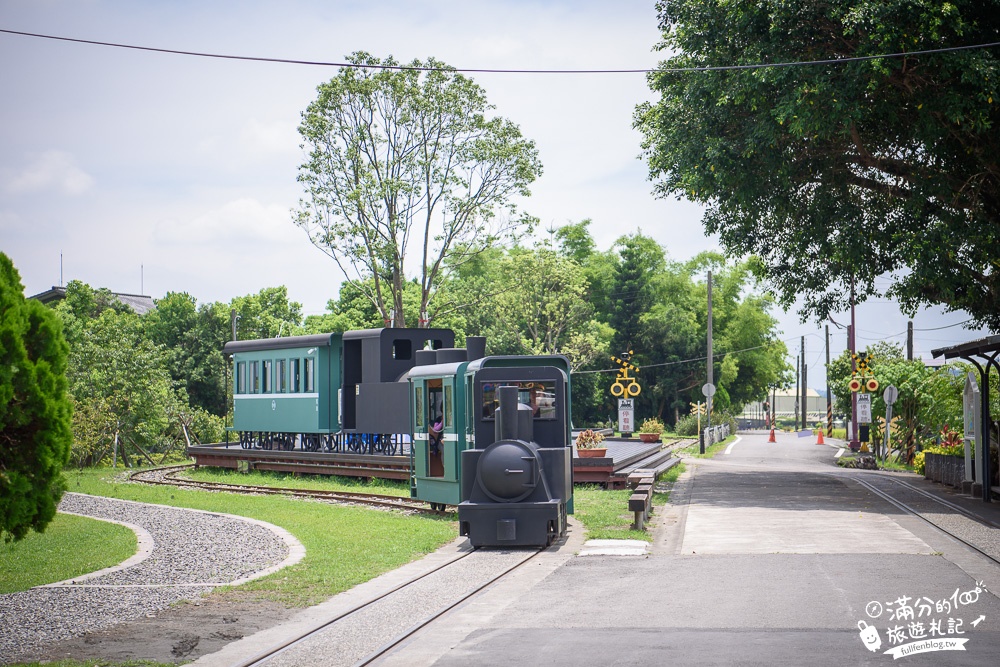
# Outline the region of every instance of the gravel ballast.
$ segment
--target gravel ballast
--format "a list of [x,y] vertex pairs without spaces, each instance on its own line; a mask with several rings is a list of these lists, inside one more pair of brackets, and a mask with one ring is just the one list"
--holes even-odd
[[130,559],[130,565],[56,584],[0,596],[0,654],[7,661],[25,658],[51,642],[98,630],[153,614],[180,600],[195,599],[219,585],[243,582],[289,561],[291,552],[301,553],[301,546],[285,532],[261,522],[231,516],[72,493],[66,493],[59,510],[138,527],[149,533],[153,543],[146,557]]

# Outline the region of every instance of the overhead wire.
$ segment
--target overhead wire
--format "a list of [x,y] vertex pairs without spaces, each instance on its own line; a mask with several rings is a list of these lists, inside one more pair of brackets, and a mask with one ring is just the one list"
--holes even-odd
[[985,49],[1000,46],[1000,42],[995,42],[903,52],[788,62],[665,68],[609,69],[520,69],[435,67],[425,66],[373,64],[248,56],[163,48],[61,36],[0,28],[0,33],[43,39],[150,52],[206,58],[299,65],[399,71],[450,71],[464,73],[545,74],[635,74],[749,70],[824,65],[834,65],[883,59],[889,59],[950,52]]

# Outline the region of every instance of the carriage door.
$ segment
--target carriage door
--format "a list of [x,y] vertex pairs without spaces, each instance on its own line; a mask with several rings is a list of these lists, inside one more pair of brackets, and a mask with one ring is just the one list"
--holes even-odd
[[427,395],[427,432],[428,436],[426,444],[427,450],[427,459],[426,477],[444,477],[445,470],[444,461],[446,434],[449,430],[444,398],[443,383],[441,379],[428,379],[426,383]]

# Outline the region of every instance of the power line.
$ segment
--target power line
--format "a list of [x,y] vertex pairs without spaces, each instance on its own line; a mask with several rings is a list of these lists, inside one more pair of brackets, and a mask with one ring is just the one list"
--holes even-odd
[[451,71],[465,73],[548,74],[635,74],[749,70],[820,65],[833,65],[882,59],[890,59],[940,53],[984,49],[1000,46],[999,42],[865,56],[857,56],[804,61],[754,64],[646,69],[616,69],[562,70],[434,67],[402,65],[365,64],[235,55],[170,49],[27,32],[0,28],[0,33],[52,40],[142,51],[207,58],[329,67],[407,71]]
[[936,331],[963,325],[967,324],[974,320],[971,318],[967,320],[962,322],[943,326],[931,328],[914,328],[914,331]]
[[[644,365],[638,366],[639,370],[698,362],[704,362],[706,358],[704,355],[699,357],[690,359]],[[768,347],[779,341],[770,341],[761,345],[730,351],[717,353],[713,355],[713,359],[739,353]],[[614,372],[620,371],[620,368],[611,368],[606,369],[583,371],[573,371],[572,374],[577,375]],[[779,342],[786,342],[794,339],[790,338]]]

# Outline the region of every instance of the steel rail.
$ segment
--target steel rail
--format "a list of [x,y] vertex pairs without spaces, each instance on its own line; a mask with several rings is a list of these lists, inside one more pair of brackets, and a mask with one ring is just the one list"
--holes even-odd
[[[278,495],[307,498],[344,503],[362,504],[376,507],[418,512],[440,516],[450,514],[450,511],[433,510],[422,504],[404,497],[381,494],[325,490],[291,489],[291,488],[205,482],[191,480],[179,479],[173,476],[191,466],[183,465],[134,472],[130,475],[130,479],[137,482],[203,490],[210,491],[268,495]],[[151,474],[163,474],[160,479],[147,478]]]
[[405,631],[357,662],[353,667],[363,667],[370,664],[395,648],[424,628],[443,616],[453,609],[464,603],[512,572],[538,556],[545,549],[539,549],[527,558],[513,565],[463,596]]
[[[860,475],[849,476],[862,486],[904,512],[914,515],[942,533],[970,548],[994,563],[1000,565],[1000,559],[984,551],[975,544],[965,539],[959,535],[939,525],[925,516],[917,509],[912,507],[905,502],[878,488]],[[931,494],[923,493],[930,499],[953,511],[961,509],[951,503],[935,497]],[[960,512],[965,516],[989,527],[995,527],[991,523],[963,510]],[[911,485],[900,482],[899,483],[907,487]],[[921,490],[910,487],[917,492]]]
[[367,601],[326,620],[299,634],[269,648],[246,660],[233,665],[232,667],[252,667],[256,665],[260,665],[285,650],[328,628],[337,622],[370,606],[423,579],[444,569],[474,553],[473,550],[460,554],[436,567],[394,587],[387,591]]

